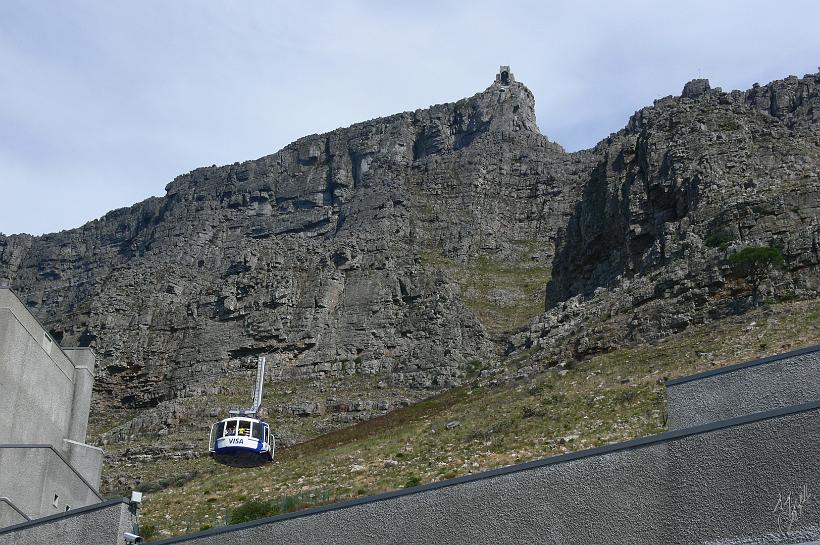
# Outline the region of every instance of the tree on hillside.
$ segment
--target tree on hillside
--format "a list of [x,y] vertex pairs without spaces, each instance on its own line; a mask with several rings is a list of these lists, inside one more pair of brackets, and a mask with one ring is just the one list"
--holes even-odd
[[761,284],[774,269],[782,268],[784,264],[784,257],[780,249],[767,246],[752,246],[743,249],[731,255],[729,259],[735,273],[739,276],[747,279],[752,288],[753,304],[758,305],[759,289]]

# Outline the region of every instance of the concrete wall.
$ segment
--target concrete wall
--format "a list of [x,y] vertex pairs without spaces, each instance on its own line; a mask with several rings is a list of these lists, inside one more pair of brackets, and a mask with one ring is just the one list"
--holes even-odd
[[[31,519],[64,512],[67,506],[78,508],[102,501],[101,497],[94,487],[79,474],[58,451],[49,445],[25,445],[21,446],[9,445],[0,445],[0,496],[7,497],[23,512]],[[59,497],[55,505],[55,496]]]
[[[81,443],[85,441],[93,386],[96,356],[90,348],[61,348],[48,334],[18,298],[8,288],[0,288],[0,443],[35,444],[49,443],[63,450],[62,438]],[[29,420],[23,425],[13,419],[23,415]]]
[[[60,511],[67,504],[77,508],[100,500],[95,490],[99,484],[103,457],[101,449],[84,444],[92,392],[95,357],[91,349],[61,349],[17,297],[8,288],[0,288],[0,496],[7,496],[30,517],[34,518]],[[62,499],[57,509],[52,505],[54,493]],[[42,447],[49,444],[55,451]],[[27,444],[31,451],[24,452]]]
[[78,473],[96,489],[99,489],[101,481],[101,471],[104,455],[103,449],[93,446],[68,440],[63,441],[67,444],[68,456],[68,461]]
[[667,382],[668,398],[668,429],[681,429],[740,416],[820,399],[820,345],[723,368]]
[[8,498],[4,497],[0,497],[0,528],[25,522],[29,519],[23,512],[19,510],[13,502]]
[[123,533],[131,530],[131,515],[128,509],[128,505],[123,499],[116,499],[39,520],[0,529],[0,545],[43,545],[48,544],[71,545],[124,545]]
[[68,436],[74,393],[74,365],[14,295],[7,289],[0,289],[0,443],[26,444],[51,444],[63,449],[62,440]]
[[67,348],[62,350],[71,361],[74,366],[74,373],[73,377],[74,387],[69,428],[66,438],[76,442],[83,443],[86,438],[94,380],[94,372],[96,365],[96,358],[94,352],[89,348]]
[[[820,504],[814,496],[820,489],[820,402],[674,432],[604,448],[566,455],[418,488],[163,541],[158,544],[225,545],[355,543],[359,545],[448,543],[453,545],[502,544],[560,544],[723,545],[800,543],[820,538]],[[805,491],[809,496],[796,519],[786,531],[785,498],[790,497],[794,508]]]

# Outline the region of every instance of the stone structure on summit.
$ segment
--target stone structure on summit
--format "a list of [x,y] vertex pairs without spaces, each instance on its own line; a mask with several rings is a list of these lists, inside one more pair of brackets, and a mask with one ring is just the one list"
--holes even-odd
[[495,82],[504,85],[508,85],[515,82],[513,74],[510,70],[510,67],[506,65],[502,65],[499,70],[498,75],[497,73]]

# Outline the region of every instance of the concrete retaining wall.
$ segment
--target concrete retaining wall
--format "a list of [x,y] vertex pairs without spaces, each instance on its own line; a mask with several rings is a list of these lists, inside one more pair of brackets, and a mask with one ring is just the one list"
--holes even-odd
[[668,381],[668,429],[681,429],[744,415],[807,402],[820,399],[820,345],[808,348]]
[[30,519],[25,514],[17,508],[15,504],[8,498],[4,497],[0,497],[0,528],[24,522]]
[[91,400],[93,395],[94,373],[96,362],[96,357],[93,351],[87,348],[67,348],[62,351],[71,360],[74,367],[73,379],[74,383],[74,389],[72,401],[71,416],[68,432],[65,437],[70,440],[83,443],[86,439]]
[[91,349],[81,348],[63,351],[16,296],[7,288],[0,288],[0,448],[0,496],[6,496],[29,516],[35,518],[62,511],[68,505],[75,508],[98,502],[100,498],[95,489],[99,484],[103,457],[101,449],[84,444],[92,392],[95,357]]
[[49,445],[0,445],[0,496],[7,497],[31,519],[64,512],[66,507],[77,508],[100,502],[102,498],[92,485],[81,476],[56,449]]
[[104,456],[104,452],[101,448],[68,440],[64,440],[68,450],[68,460],[77,472],[95,489],[99,489],[101,481],[101,470]]
[[[87,348],[62,349],[51,337],[17,297],[8,288],[0,288],[0,443],[35,444],[49,443],[61,450],[63,438],[79,442],[85,441],[93,384],[93,376],[96,359],[93,351]],[[14,418],[25,418],[24,422],[17,422]]]
[[126,501],[122,499],[115,499],[68,512],[0,529],[0,545],[44,545],[49,544],[72,545],[124,545],[123,533],[131,530],[131,515]]
[[[359,545],[448,543],[453,545],[502,544],[560,544],[723,545],[799,543],[820,538],[820,504],[814,495],[820,493],[820,401],[804,405],[673,432],[603,448],[566,455],[431,485],[158,542],[157,544],[226,545],[355,543]],[[799,517],[789,510],[800,505]]]
[[11,302],[17,298],[9,295],[9,290],[0,289],[0,296],[7,295],[4,300],[0,300],[0,384],[0,442],[22,444],[60,443],[68,434],[74,390],[74,367],[69,359],[31,317],[19,312]]

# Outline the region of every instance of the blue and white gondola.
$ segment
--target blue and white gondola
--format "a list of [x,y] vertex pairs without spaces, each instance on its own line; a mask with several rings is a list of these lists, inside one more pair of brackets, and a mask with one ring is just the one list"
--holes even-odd
[[274,455],[275,441],[268,424],[258,419],[246,417],[231,417],[214,424],[211,429],[210,440],[210,451],[215,460],[226,465],[237,467],[253,467],[261,465],[272,460]]
[[269,428],[268,424],[256,417],[261,405],[265,373],[265,357],[259,357],[257,365],[257,379],[253,394],[252,407],[245,409],[231,410],[229,417],[214,424],[211,428],[209,439],[209,451],[217,462],[234,467],[253,467],[261,465],[273,459],[275,447],[275,439]]

